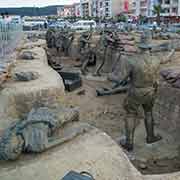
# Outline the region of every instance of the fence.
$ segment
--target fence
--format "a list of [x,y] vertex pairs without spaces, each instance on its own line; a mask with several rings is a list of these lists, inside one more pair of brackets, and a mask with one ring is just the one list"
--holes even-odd
[[0,55],[1,63],[3,59],[12,53],[14,49],[17,45],[18,42],[21,38],[23,33],[22,30],[22,26],[21,24],[11,23],[12,22],[7,23],[2,21],[0,23]]

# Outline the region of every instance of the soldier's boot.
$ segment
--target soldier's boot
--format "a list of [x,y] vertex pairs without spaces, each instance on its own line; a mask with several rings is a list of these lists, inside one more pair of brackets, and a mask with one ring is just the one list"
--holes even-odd
[[120,143],[120,145],[128,151],[132,151],[134,147],[134,133],[136,128],[137,122],[137,118],[136,116],[132,117],[133,116],[127,116],[125,120],[125,140],[121,140]]
[[145,126],[147,135],[146,140],[147,143],[150,144],[154,143],[161,140],[162,138],[161,136],[157,134],[158,135],[155,135],[154,128],[154,122],[152,114],[152,112],[146,112],[145,115]]

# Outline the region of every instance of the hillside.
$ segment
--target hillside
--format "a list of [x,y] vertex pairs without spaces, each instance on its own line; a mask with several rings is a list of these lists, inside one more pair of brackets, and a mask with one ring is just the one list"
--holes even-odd
[[28,16],[35,16],[50,15],[56,15],[57,13],[57,7],[60,7],[58,6],[49,6],[45,7],[40,7],[42,8],[34,7],[29,7],[13,8],[0,8],[0,13],[3,13],[8,12],[8,13],[13,15]]

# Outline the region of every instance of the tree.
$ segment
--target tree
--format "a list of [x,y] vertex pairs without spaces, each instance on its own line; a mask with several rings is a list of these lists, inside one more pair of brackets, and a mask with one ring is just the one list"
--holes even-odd
[[127,17],[123,14],[118,14],[116,17],[116,21],[119,22],[127,22]]
[[154,5],[153,10],[153,12],[156,16],[156,20],[158,25],[160,25],[160,15],[162,12],[163,11],[161,6],[159,3],[158,5]]

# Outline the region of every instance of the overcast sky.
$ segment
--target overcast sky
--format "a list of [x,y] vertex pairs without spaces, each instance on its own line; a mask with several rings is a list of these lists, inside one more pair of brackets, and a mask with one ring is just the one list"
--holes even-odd
[[57,5],[68,4],[72,4],[74,2],[79,2],[79,0],[0,0],[0,7],[27,7],[29,6],[33,7],[31,6],[41,7],[51,5]]

